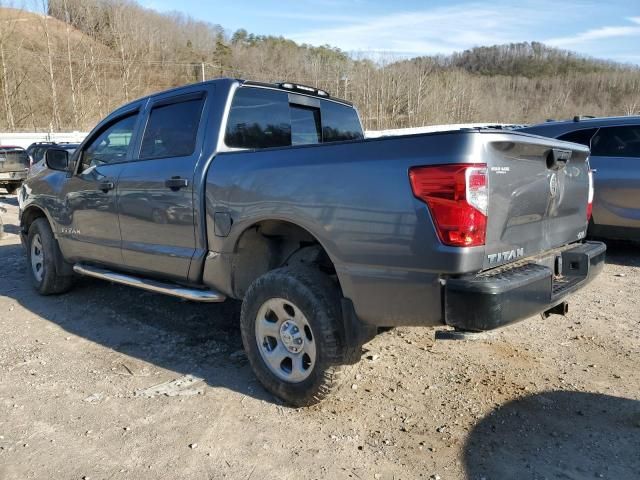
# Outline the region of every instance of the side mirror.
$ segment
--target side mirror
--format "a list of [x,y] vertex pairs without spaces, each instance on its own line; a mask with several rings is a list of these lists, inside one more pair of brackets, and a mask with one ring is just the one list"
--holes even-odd
[[69,166],[69,155],[67,150],[56,148],[51,148],[46,151],[45,156],[45,162],[48,168],[59,171],[66,171]]

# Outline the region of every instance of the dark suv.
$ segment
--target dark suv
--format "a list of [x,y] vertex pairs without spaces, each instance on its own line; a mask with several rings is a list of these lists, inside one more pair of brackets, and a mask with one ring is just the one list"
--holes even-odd
[[640,240],[640,116],[616,117],[594,117],[576,116],[573,120],[559,121],[551,121],[541,124],[524,128],[519,131],[560,139],[585,145],[591,148],[590,162],[594,176],[594,186],[595,196],[593,203],[593,212],[589,228],[589,235],[605,238],[627,240]]

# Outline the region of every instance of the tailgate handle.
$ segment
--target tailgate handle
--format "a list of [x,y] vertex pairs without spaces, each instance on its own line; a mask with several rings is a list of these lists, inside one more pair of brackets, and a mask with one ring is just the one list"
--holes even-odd
[[567,163],[571,157],[573,151],[554,148],[549,151],[546,158],[547,168],[553,170],[559,170],[565,167]]

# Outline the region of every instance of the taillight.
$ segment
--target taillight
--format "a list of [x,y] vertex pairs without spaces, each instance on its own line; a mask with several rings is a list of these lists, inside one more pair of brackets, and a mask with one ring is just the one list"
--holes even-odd
[[588,195],[588,202],[586,212],[587,218],[587,222],[589,222],[591,218],[592,214],[593,204],[594,191],[593,176],[593,170],[589,170],[588,173],[589,186]]
[[484,245],[486,236],[488,195],[487,171],[486,164],[453,164],[409,168],[409,176],[413,194],[428,205],[440,240],[444,245],[463,247]]

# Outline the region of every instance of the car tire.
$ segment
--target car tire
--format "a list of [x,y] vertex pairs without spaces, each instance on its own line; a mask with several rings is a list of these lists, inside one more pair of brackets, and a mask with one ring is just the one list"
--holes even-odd
[[37,218],[30,226],[27,238],[27,252],[28,268],[33,287],[42,295],[60,294],[68,291],[72,285],[73,279],[72,275],[61,275],[59,268],[65,263],[56,240],[53,235],[50,225],[45,218]]
[[[268,391],[293,406],[307,406],[320,402],[342,383],[344,368],[341,364],[346,353],[340,333],[342,318],[340,302],[341,296],[337,285],[327,276],[317,270],[304,267],[285,267],[268,272],[260,277],[250,286],[243,301],[241,313],[241,325],[242,341],[250,363],[258,379]],[[302,339],[300,345],[294,343]]]

